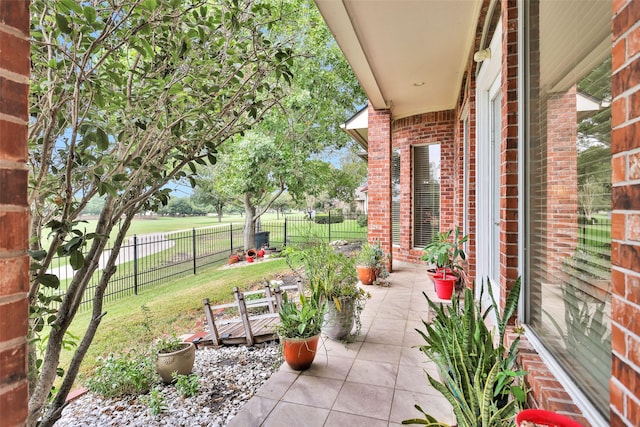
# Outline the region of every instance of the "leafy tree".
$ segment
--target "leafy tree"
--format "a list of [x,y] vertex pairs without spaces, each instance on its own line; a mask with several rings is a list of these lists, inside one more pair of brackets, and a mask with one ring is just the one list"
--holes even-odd
[[302,0],[297,2],[286,2],[284,6],[295,19],[288,21],[281,21],[276,24],[279,33],[296,41],[290,63],[293,76],[287,95],[277,107],[268,112],[258,128],[228,146],[217,167],[225,172],[217,175],[226,191],[242,200],[245,213],[244,246],[248,249],[254,245],[256,224],[259,219],[285,191],[297,202],[307,195],[316,195],[331,188],[334,178],[330,173],[329,164],[318,158],[329,146],[344,147],[349,141],[348,135],[338,127],[355,109],[355,105],[363,105],[364,96],[352,72],[311,0]]
[[170,215],[175,216],[186,216],[195,214],[196,212],[191,202],[188,198],[171,198],[168,203],[166,207],[162,208],[162,211]]
[[[286,35],[273,33],[274,23],[287,20],[288,8],[282,9],[278,3],[258,3],[251,0],[113,0],[106,2],[32,0],[32,75],[29,131],[30,159],[31,253],[33,258],[30,294],[31,324],[29,425],[50,426],[58,419],[79,368],[103,316],[103,295],[115,268],[115,260],[135,213],[155,209],[168,202],[168,182],[183,178],[192,180],[197,164],[215,163],[217,148],[258,123],[272,106],[282,101],[284,81],[291,80],[291,52]],[[86,331],[78,343],[67,372],[61,372],[58,363],[65,336],[108,240],[113,246],[93,296],[93,313]],[[75,274],[61,298],[55,290],[61,285],[57,277],[47,272],[55,255],[67,255]],[[77,218],[95,197],[105,198],[95,230],[84,231]],[[59,391],[50,397],[56,375],[63,376]],[[43,347],[43,358],[35,351],[36,345]],[[43,241],[44,234],[50,234],[50,244]]]
[[285,212],[293,208],[294,204],[293,205],[293,200],[289,194],[285,192],[277,199],[272,203],[272,207],[276,212],[278,220],[281,214],[284,216]]
[[[214,210],[218,217],[218,221],[222,223],[223,211],[224,207],[228,205],[231,199],[231,197],[223,189],[216,185],[220,182],[211,176],[204,177],[200,176],[196,180],[197,185],[191,198],[196,205],[205,206],[209,206]],[[203,173],[201,168],[200,173]]]

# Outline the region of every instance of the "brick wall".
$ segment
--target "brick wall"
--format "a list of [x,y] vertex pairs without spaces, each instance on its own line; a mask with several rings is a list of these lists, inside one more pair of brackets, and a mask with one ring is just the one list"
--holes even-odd
[[519,234],[518,221],[518,131],[519,127],[518,118],[519,114],[518,101],[518,1],[502,0],[501,4],[502,18],[502,79],[501,83],[502,97],[502,130],[500,184],[500,242],[501,302],[505,301],[507,291],[519,275],[518,266],[518,238]]
[[612,187],[612,286],[611,307],[612,329],[612,377],[610,381],[610,421],[612,426],[640,426],[640,324],[637,320],[640,316],[640,120],[640,29],[640,1],[613,0],[613,40],[612,63],[612,125],[611,148],[613,166]]
[[0,426],[13,426],[24,425],[27,416],[28,396],[27,369],[27,334],[29,270],[29,260],[26,254],[28,235],[27,183],[28,173],[26,166],[29,75],[29,1],[0,0],[0,273]]
[[369,242],[380,242],[382,249],[387,253],[392,253],[391,216],[391,110],[376,110],[369,103],[368,112],[368,187],[369,191],[368,202],[368,236]]
[[[457,182],[454,160],[457,154],[457,148],[454,142],[454,132],[456,124],[454,110],[449,110],[412,116],[393,121],[391,135],[393,150],[400,150],[400,182],[401,190],[400,213],[400,248],[395,248],[394,259],[413,262],[417,262],[422,254],[422,250],[413,248],[413,244],[412,167],[412,146],[437,143],[441,145],[440,231],[452,228],[456,224],[455,209],[456,202],[455,191],[455,186]],[[370,153],[369,168],[369,177],[371,180],[371,155]],[[368,137],[371,154],[371,132]],[[371,223],[371,211],[368,219]]]

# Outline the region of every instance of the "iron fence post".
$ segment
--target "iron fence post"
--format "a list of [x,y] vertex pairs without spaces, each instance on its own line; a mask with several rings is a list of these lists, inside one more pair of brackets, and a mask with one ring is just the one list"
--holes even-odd
[[331,209],[329,209],[328,220],[328,242],[331,242],[331,223],[332,225],[331,216]]
[[196,244],[196,230],[194,227],[192,230],[192,234],[193,254],[193,274],[196,275],[197,273],[197,263]]
[[286,246],[287,240],[287,218],[285,215],[284,222],[284,231],[283,242],[283,246]]
[[134,295],[138,295],[138,273],[137,252],[137,235],[134,235],[133,240],[133,265],[134,275],[133,273],[134,279]]
[[233,225],[234,224],[230,223],[230,254],[233,254],[233,248],[234,250],[233,243]]

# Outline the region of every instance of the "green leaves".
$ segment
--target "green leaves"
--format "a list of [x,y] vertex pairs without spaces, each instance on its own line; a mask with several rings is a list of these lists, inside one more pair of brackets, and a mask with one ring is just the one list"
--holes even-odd
[[62,33],[66,34],[70,34],[71,32],[71,27],[69,26],[69,22],[66,17],[60,14],[55,14],[55,18],[58,28]]

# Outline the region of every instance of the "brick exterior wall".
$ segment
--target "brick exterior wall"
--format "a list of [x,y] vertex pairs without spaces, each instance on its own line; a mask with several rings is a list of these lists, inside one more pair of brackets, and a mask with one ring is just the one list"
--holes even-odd
[[[391,110],[375,110],[369,103],[368,112],[368,187],[369,191],[368,202],[368,242],[379,242],[385,253],[392,254],[392,240],[391,221],[392,217],[391,200]],[[389,270],[392,264],[390,259]]]
[[612,330],[612,377],[610,381],[610,421],[612,426],[640,426],[640,324],[637,320],[640,316],[640,123],[640,33],[640,1],[613,0],[612,37],[613,35],[612,69],[612,125],[611,148],[613,172],[612,181],[612,285],[611,308]]
[[519,275],[518,266],[518,240],[519,236],[518,219],[518,133],[519,127],[518,118],[519,114],[518,97],[518,1],[501,0],[502,22],[502,80],[501,84],[502,96],[502,134],[500,180],[500,260],[501,292],[500,301],[505,301],[508,290]]
[[27,187],[28,171],[26,166],[29,76],[30,67],[29,20],[29,1],[0,0],[0,273],[0,426],[24,426],[28,409],[27,355],[27,335],[29,274],[29,259],[26,253],[28,237],[28,220]]
[[[412,146],[439,143],[441,147],[440,230],[446,230],[453,227],[456,223],[455,210],[456,200],[455,187],[458,182],[456,173],[454,160],[457,154],[457,148],[454,142],[455,112],[451,110],[422,114],[400,119],[393,121],[391,135],[393,150],[400,150],[400,182],[401,190],[400,213],[400,247],[394,248],[394,259],[404,261],[417,262],[422,254],[422,249],[414,249],[413,242],[413,216],[412,193],[413,183]],[[369,144],[371,148],[371,134],[369,134]],[[371,212],[369,217],[371,222]]]

